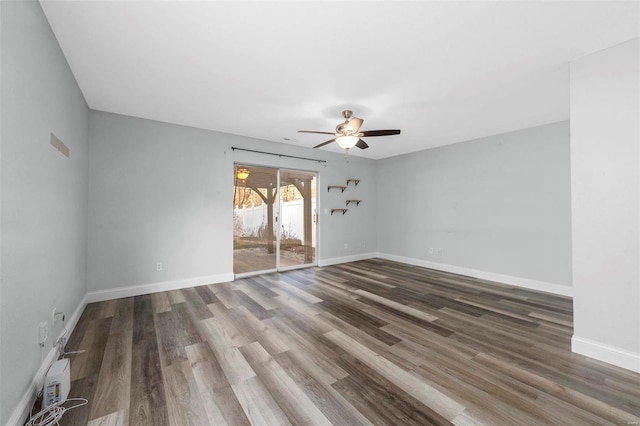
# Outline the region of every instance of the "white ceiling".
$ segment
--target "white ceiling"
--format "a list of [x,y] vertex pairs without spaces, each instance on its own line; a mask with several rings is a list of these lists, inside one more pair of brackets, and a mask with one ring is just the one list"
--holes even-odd
[[[307,2],[75,1],[40,0],[44,10],[90,108],[302,146],[311,147],[331,137],[296,133],[298,129],[332,131],[341,120],[341,110],[348,108],[365,120],[362,130],[401,128],[402,135],[365,139],[371,147],[353,155],[380,158],[568,119],[568,61],[640,36],[639,2],[481,2],[360,2]],[[339,151],[335,143],[322,149]]]

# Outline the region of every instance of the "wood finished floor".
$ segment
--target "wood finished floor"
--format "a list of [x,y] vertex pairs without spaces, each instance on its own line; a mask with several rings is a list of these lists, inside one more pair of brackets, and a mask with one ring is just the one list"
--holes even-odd
[[[269,254],[266,250],[256,249],[235,249],[233,255],[234,267],[233,269],[235,274],[240,274],[258,271],[276,270],[276,253]],[[304,253],[296,253],[282,249],[280,259],[280,267],[284,268],[296,266],[301,266],[305,264]],[[307,263],[313,263],[313,261]]]
[[120,425],[295,424],[508,425],[628,425],[640,422],[640,375],[571,353],[572,300],[392,262],[377,259],[248,278],[231,282],[91,304],[87,306],[66,349],[87,351],[72,358],[72,396],[89,398],[89,405],[66,413],[61,425]]

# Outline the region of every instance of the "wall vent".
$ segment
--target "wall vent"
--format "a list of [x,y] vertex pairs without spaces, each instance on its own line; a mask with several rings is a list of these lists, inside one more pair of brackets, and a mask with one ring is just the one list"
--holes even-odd
[[52,133],[51,134],[51,142],[50,140],[51,145],[55,148],[61,153],[67,157],[70,157],[70,149],[59,139]]

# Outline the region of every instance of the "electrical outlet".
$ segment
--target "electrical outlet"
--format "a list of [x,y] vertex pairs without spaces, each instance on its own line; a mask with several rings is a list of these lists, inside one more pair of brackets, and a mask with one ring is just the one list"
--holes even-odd
[[48,337],[48,323],[46,322],[41,322],[39,325],[39,332],[38,343],[42,346],[44,346],[44,343],[47,341]]
[[159,261],[156,265],[156,270],[158,271],[162,271],[163,269],[163,264],[160,262]]
[[52,326],[55,326],[56,322],[56,318],[57,308],[54,307],[52,311]]
[[344,249],[347,249],[348,248],[348,244],[346,243],[344,243]]
[[434,248],[430,247],[432,248],[429,248],[429,254],[434,254]]

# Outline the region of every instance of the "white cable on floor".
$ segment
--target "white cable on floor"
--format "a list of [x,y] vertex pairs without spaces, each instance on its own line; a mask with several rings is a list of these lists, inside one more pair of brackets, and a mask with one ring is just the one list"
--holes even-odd
[[75,401],[81,402],[68,408],[56,403],[42,410],[38,413],[30,418],[29,422],[27,422],[25,426],[47,426],[57,424],[59,425],[59,422],[62,418],[65,412],[88,404],[88,400],[83,398],[69,398],[64,402]]
[[[24,426],[48,426],[56,424],[59,426],[59,422],[67,411],[83,406],[88,404],[88,400],[84,398],[69,398],[63,403],[55,403],[45,408],[38,413],[30,417],[30,419]],[[59,356],[63,358],[67,355],[79,354],[85,352],[85,350],[66,352],[65,349],[67,341],[66,337],[68,333],[65,323],[65,315],[62,311],[56,315],[62,315],[62,322],[63,332],[56,342],[57,351]],[[71,401],[80,402],[70,407],[64,407],[62,404]]]

